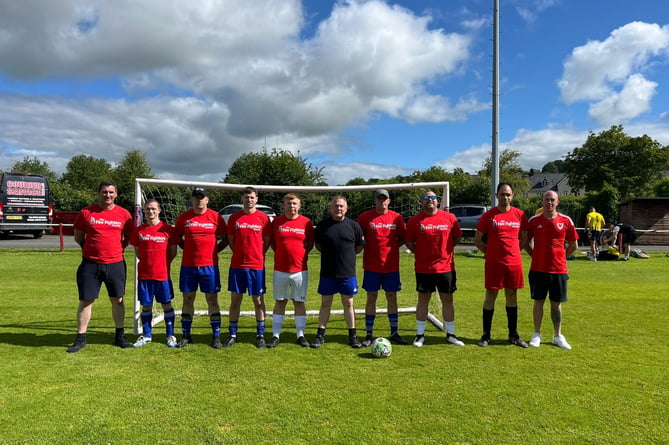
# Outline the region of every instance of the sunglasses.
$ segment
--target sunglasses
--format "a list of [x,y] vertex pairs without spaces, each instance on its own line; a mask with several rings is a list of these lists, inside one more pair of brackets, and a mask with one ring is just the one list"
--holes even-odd
[[436,200],[439,198],[436,196],[431,196],[433,195],[427,196],[427,195],[422,197],[423,200]]

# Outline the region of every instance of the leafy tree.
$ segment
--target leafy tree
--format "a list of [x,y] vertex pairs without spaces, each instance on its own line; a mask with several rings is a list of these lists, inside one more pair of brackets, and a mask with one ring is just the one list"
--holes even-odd
[[137,149],[131,149],[126,152],[123,158],[117,166],[113,170],[112,177],[118,188],[118,196],[116,202],[119,205],[128,209],[132,209],[134,205],[135,178],[154,178],[155,176],[152,171],[151,167],[144,153]]
[[653,188],[653,192],[655,197],[669,197],[669,177],[664,177],[654,184]]
[[544,165],[541,170],[542,173],[564,173],[564,161],[562,160],[556,160],[549,162]]
[[619,192],[621,200],[650,193],[653,185],[661,176],[662,172],[669,167],[669,147],[664,147],[646,135],[639,137],[631,137],[624,133],[622,126],[614,126],[597,134],[590,132],[586,141],[581,147],[574,148],[565,158],[565,169],[568,175],[571,186],[577,189],[585,189],[589,191],[600,191],[608,184]]
[[113,179],[112,170],[110,163],[104,159],[82,154],[71,158],[66,167],[66,171],[62,175],[62,182],[69,185],[71,189],[87,193],[91,197],[89,201],[94,201],[97,193],[97,189],[101,181]]
[[326,185],[322,172],[323,168],[316,168],[303,157],[286,150],[275,148],[270,151],[264,150],[257,153],[247,153],[242,155],[233,162],[226,176],[222,182],[242,184],[263,184],[309,186],[316,185]]
[[[243,154],[234,161],[222,182],[240,184],[306,186],[327,185],[322,174],[323,167],[318,168],[309,163],[306,158],[283,149],[275,148],[270,151],[265,149],[260,152]],[[312,211],[319,213],[327,208],[327,203],[323,203],[324,197],[317,195],[302,195],[303,213],[308,216],[317,220],[320,219],[320,215],[308,215],[310,206],[319,209]],[[276,211],[282,208],[283,193],[262,193],[259,199],[261,203],[271,205]],[[209,201],[228,202],[233,201],[238,202],[239,194],[235,192],[219,193],[212,197]]]
[[78,211],[96,201],[96,194],[91,192],[90,190],[83,190],[73,189],[68,183],[56,182],[51,183],[51,187],[53,198],[53,203],[55,211]]
[[29,158],[27,155],[22,161],[18,161],[14,163],[10,171],[20,173],[27,173],[43,175],[52,183],[56,182],[57,178],[56,174],[46,162],[41,161],[36,157]]
[[[499,162],[500,182],[506,182],[512,184],[515,196],[521,196],[530,189],[530,184],[518,160],[521,154],[519,151],[507,148],[503,150],[499,157]],[[479,176],[481,179],[481,185],[485,184],[486,195],[479,202],[490,202],[492,186],[492,158],[490,155],[484,162],[482,170],[479,171]]]

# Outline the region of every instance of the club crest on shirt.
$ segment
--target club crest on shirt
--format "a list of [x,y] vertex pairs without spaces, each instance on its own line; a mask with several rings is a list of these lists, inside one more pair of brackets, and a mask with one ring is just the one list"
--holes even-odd
[[559,230],[563,230],[564,228],[564,223],[557,223],[556,225],[558,229]]

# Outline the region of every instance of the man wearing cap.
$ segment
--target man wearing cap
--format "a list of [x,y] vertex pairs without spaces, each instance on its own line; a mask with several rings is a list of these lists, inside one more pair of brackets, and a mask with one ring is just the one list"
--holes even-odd
[[225,222],[220,214],[208,208],[209,199],[206,190],[202,188],[195,188],[192,192],[191,200],[192,208],[178,216],[174,226],[181,241],[180,245],[183,249],[179,288],[183,295],[183,302],[181,320],[183,335],[177,346],[183,348],[192,342],[191,332],[192,320],[194,313],[194,303],[198,287],[205,294],[212,331],[211,347],[219,350],[222,346],[220,338],[221,318],[218,296],[221,287],[218,263],[218,254],[227,244]]
[[453,295],[456,289],[456,275],[454,259],[454,249],[462,237],[462,232],[456,218],[453,214],[440,209],[437,195],[429,189],[423,195],[421,200],[422,212],[410,218],[407,224],[407,229],[405,237],[405,245],[414,253],[415,263],[416,287],[418,294],[418,300],[416,308],[416,318],[417,332],[413,345],[421,348],[426,340],[424,335],[428,312],[428,306],[433,292],[438,292],[442,305],[442,312],[446,334],[446,342],[458,346],[464,346],[463,342],[455,336],[455,315],[453,299]]
[[268,216],[256,208],[258,197],[256,189],[252,187],[247,187],[242,190],[241,199],[243,208],[230,216],[227,229],[228,240],[233,253],[229,270],[228,289],[231,293],[231,301],[229,313],[229,336],[223,347],[230,347],[237,342],[238,323],[243,296],[246,291],[253,301],[256,319],[256,348],[264,348],[266,344],[264,339],[265,323],[265,309],[264,296],[266,289],[265,266],[265,254],[270,245],[271,235],[271,224]]
[[382,287],[385,292],[388,309],[387,315],[390,323],[390,341],[394,343],[404,345],[408,343],[398,334],[398,314],[397,293],[401,288],[399,268],[399,247],[402,242],[406,227],[403,217],[398,213],[389,209],[390,200],[388,190],[380,189],[374,193],[374,202],[375,208],[364,212],[358,217],[358,222],[363,231],[365,241],[363,257],[363,268],[364,272],[362,288],[367,291],[367,299],[365,313],[366,336],[361,345],[369,346],[374,339],[373,330],[376,314],[376,304],[378,292]]

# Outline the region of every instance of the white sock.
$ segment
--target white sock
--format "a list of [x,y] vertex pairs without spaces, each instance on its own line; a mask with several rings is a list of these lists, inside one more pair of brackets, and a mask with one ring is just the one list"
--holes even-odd
[[298,338],[304,336],[304,332],[306,328],[307,315],[302,315],[300,316],[295,316],[296,331],[296,335]]
[[444,325],[445,329],[447,334],[455,335],[455,323],[454,321],[446,322],[445,320]]
[[422,321],[416,320],[416,334],[419,335],[424,335],[426,325],[426,321]]
[[281,332],[284,319],[284,315],[279,315],[273,314],[272,317],[272,328],[273,336],[279,337]]

